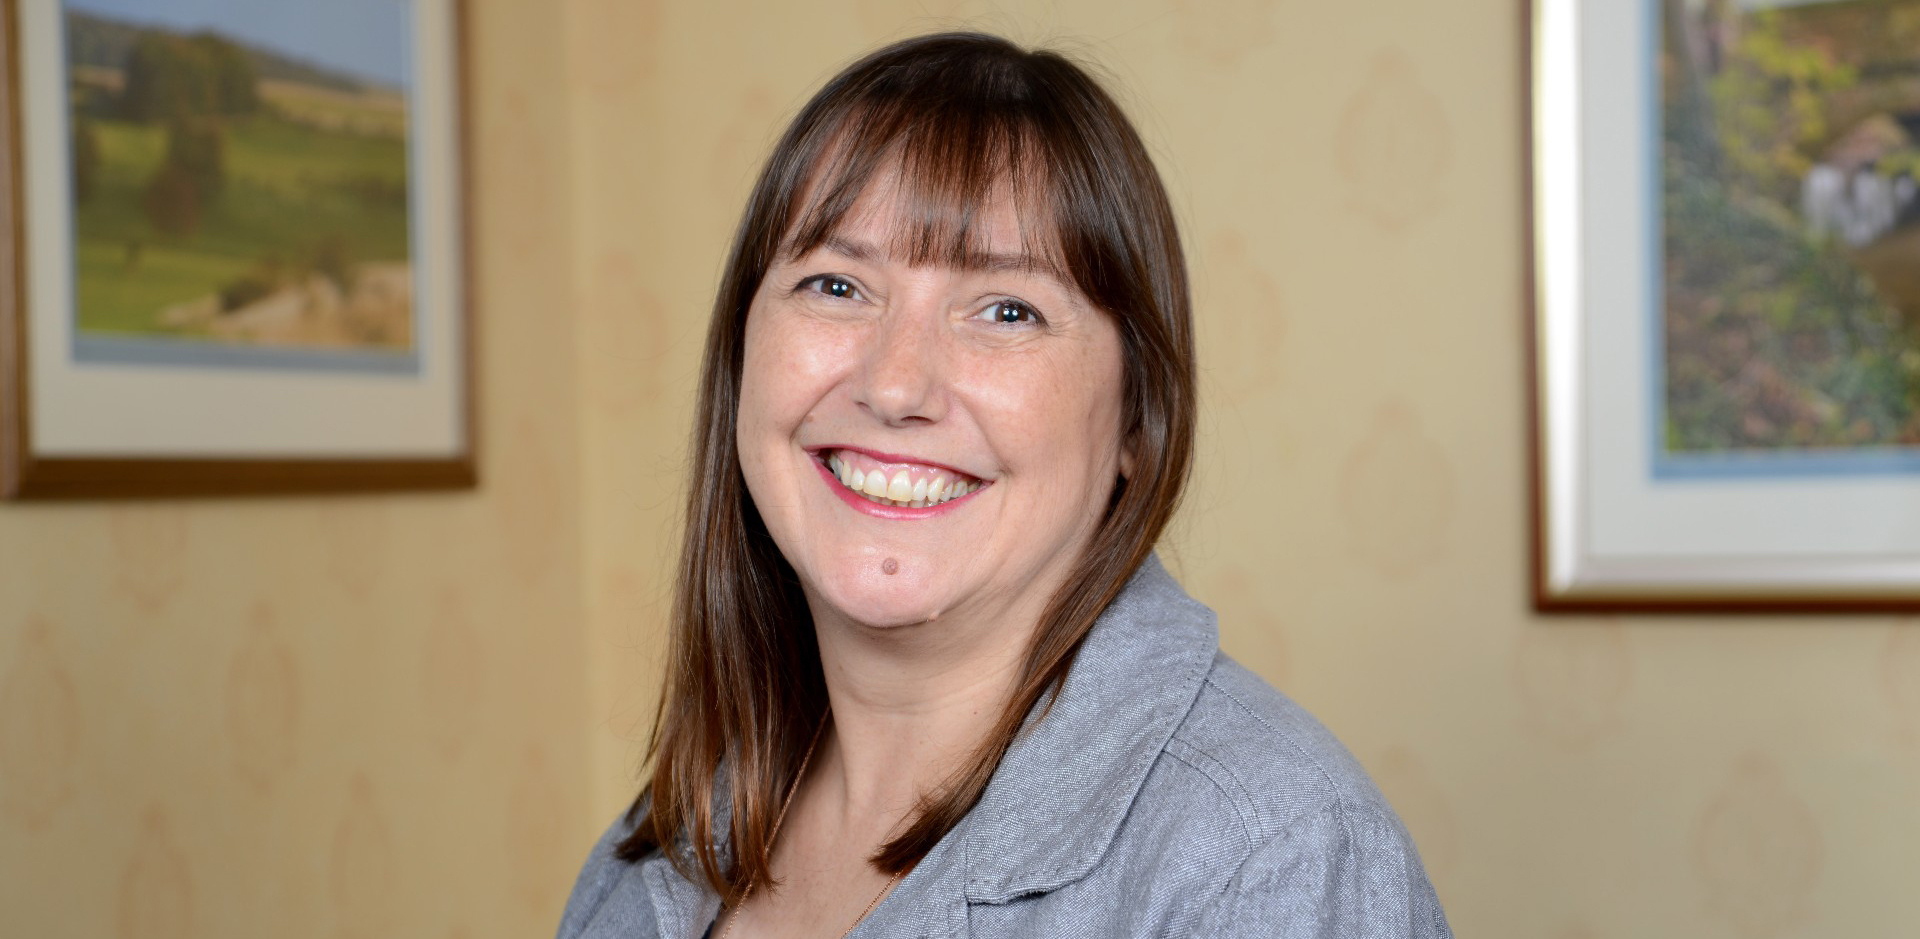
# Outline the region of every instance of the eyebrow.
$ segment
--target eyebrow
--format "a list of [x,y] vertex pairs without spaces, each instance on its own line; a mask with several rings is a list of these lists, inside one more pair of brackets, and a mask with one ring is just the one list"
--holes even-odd
[[[996,273],[1012,272],[1035,273],[1051,277],[1064,284],[1072,283],[1060,268],[1049,260],[1026,252],[1010,253],[968,252],[962,259],[961,267],[968,270]],[[884,253],[871,244],[851,239],[841,235],[829,235],[821,246],[852,261],[872,262]]]

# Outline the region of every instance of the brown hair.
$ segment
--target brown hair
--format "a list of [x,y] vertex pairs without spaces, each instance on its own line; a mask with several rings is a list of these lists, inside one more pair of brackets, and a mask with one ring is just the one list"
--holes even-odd
[[[944,789],[926,794],[906,830],[871,859],[883,873],[899,873],[915,865],[975,804],[1032,709],[1059,687],[1085,634],[1150,551],[1177,506],[1191,464],[1195,414],[1191,314],[1186,271],[1170,204],[1145,147],[1117,105],[1082,68],[1053,51],[1026,51],[999,37],[947,32],[906,40],[868,55],[832,79],[802,110],[774,149],[751,195],[720,284],[707,337],[692,454],[694,464],[671,628],[669,665],[649,749],[652,776],[628,813],[638,824],[617,850],[628,861],[663,848],[691,879],[701,877],[730,901],[750,882],[766,883],[775,818],[828,701],[816,640],[796,575],[768,534],[746,488],[735,442],[746,319],[751,300],[775,257],[804,255],[830,236],[875,174],[897,166],[909,227],[901,246],[913,261],[965,264],[974,251],[970,224],[999,186],[1012,186],[1025,223],[1040,215],[1044,252],[1119,329],[1124,349],[1124,434],[1134,467],[1113,491],[1107,513],[1069,577],[1044,610],[1012,696],[990,735]],[[719,807],[730,806],[728,831],[715,831]]]

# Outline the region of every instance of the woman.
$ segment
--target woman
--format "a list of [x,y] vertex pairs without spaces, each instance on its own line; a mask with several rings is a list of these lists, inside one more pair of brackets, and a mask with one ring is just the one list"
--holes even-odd
[[899,42],[847,68],[810,102],[777,145],[752,195],[721,284],[708,339],[669,668],[646,788],[591,852],[561,923],[561,939],[626,937],[1053,936],[1448,936],[1443,916],[1406,833],[1359,768],[1313,719],[1218,651],[1214,621],[1150,555],[1188,477],[1194,424],[1192,336],[1186,275],[1170,206],[1144,147],[1114,102],[1073,63],[984,35],[944,34]]

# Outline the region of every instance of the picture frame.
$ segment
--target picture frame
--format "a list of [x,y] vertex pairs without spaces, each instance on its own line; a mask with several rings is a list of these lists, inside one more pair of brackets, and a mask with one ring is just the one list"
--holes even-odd
[[0,0],[0,388],[0,494],[11,499],[125,498],[461,488],[476,485],[475,341],[467,281],[464,13],[458,0],[356,0],[325,4],[245,0]]
[[1777,6],[1772,0],[1528,0],[1526,9],[1528,310],[1533,606],[1542,612],[1904,612],[1920,609],[1920,351],[1915,303],[1920,297],[1920,158],[1920,0],[1823,0]]

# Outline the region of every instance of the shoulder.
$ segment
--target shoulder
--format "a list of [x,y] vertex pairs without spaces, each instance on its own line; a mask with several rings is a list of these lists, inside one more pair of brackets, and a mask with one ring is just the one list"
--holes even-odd
[[584,932],[632,864],[618,856],[618,847],[634,830],[641,813],[630,809],[615,818],[589,851],[567,901],[557,933],[557,939],[573,939]]
[[1440,937],[1451,935],[1415,847],[1391,807],[1347,749],[1305,709],[1224,654],[1217,654],[1189,711],[1175,729],[1137,798],[1124,841],[1137,846],[1158,842],[1156,878],[1187,898],[1166,911],[1176,933],[1215,936],[1281,936],[1310,935]]
[[1173,732],[1163,758],[1186,768],[1190,787],[1203,777],[1207,785],[1193,796],[1211,795],[1229,806],[1251,840],[1262,841],[1298,818],[1332,808],[1358,813],[1391,813],[1383,797],[1351,754],[1320,722],[1291,699],[1223,653],[1217,654],[1188,713]]

